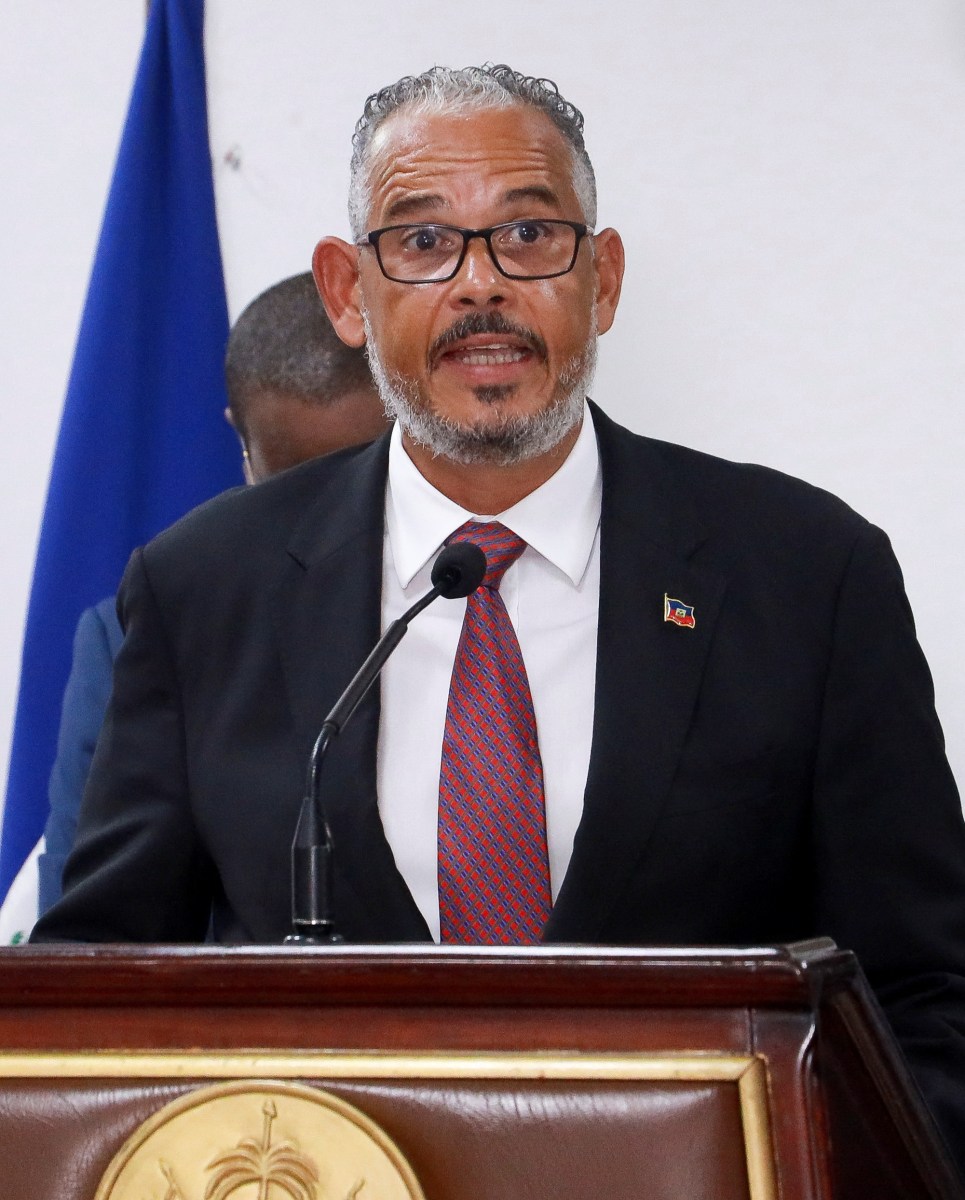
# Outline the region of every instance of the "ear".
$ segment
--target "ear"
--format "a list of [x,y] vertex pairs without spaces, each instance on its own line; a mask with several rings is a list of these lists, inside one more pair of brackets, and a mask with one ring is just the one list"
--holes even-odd
[[317,287],[335,331],[343,342],[357,348],[364,345],[365,337],[361,308],[358,272],[358,251],[356,247],[336,237],[325,237],[317,244],[313,256],[313,273]]
[[594,236],[594,266],[596,277],[596,293],[598,328],[600,333],[605,333],[612,325],[621,293],[625,264],[625,254],[621,237],[614,228],[606,228]]
[[242,455],[243,476],[247,485],[253,484],[255,480],[252,474],[249,452],[241,431],[230,407],[226,407],[223,411],[223,416],[238,438]]

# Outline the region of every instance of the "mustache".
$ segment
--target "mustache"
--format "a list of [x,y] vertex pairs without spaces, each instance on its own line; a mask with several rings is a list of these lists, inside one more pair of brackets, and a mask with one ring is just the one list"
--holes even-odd
[[521,341],[544,361],[548,355],[545,341],[534,331],[510,321],[497,312],[489,313],[470,313],[461,318],[440,335],[430,346],[429,357],[433,362],[448,349],[468,337],[486,334],[506,335]]

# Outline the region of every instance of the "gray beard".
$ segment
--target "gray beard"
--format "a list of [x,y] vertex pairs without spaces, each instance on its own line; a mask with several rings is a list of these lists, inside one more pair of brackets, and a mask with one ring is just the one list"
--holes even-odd
[[[496,424],[463,425],[430,409],[416,385],[398,375],[390,375],[380,358],[367,312],[363,310],[368,361],[387,417],[398,422],[404,434],[433,455],[463,465],[487,464],[509,466],[535,458],[554,449],[582,418],[585,398],[590,390],[597,363],[597,337],[595,320],[584,352],[568,361],[560,374],[554,399],[548,408],[536,414],[508,416]],[[496,403],[510,393],[510,389],[482,388],[475,393],[483,403]]]

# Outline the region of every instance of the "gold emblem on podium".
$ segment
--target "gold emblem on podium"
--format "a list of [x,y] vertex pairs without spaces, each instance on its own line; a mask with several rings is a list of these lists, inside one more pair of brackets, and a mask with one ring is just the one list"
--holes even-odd
[[418,1181],[398,1147],[378,1125],[353,1106],[326,1092],[298,1084],[254,1080],[201,1088],[167,1105],[135,1131],[113,1159],[96,1192],[95,1200],[425,1200]]

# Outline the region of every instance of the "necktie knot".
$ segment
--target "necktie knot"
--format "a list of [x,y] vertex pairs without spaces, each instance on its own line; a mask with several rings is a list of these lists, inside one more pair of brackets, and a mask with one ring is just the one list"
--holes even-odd
[[481,586],[498,590],[506,570],[521,556],[527,544],[513,532],[497,522],[481,522],[469,521],[460,526],[450,537],[446,543],[465,541],[476,543],[486,556],[487,570]]

